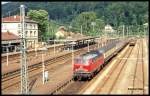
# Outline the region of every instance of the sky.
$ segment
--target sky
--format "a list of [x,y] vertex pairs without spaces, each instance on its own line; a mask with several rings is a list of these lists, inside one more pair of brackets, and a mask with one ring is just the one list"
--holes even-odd
[[4,4],[9,2],[1,2],[1,4]]

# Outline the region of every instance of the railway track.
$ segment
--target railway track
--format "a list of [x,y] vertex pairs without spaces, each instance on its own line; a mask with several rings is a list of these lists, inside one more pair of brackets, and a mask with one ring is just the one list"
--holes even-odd
[[[87,81],[75,81],[77,82],[73,81],[73,78],[71,78],[71,79],[67,81],[63,84],[62,84],[58,87],[52,92],[50,93],[53,94],[75,94],[79,93],[79,91],[85,87],[86,87],[86,85],[90,82],[86,80]],[[95,75],[94,79],[96,80],[97,77]],[[106,64],[105,66],[107,66]]]
[[[118,69],[120,69],[115,80],[114,81],[108,92],[110,94],[114,88],[114,87],[117,83],[119,77],[126,64],[127,60],[128,59],[125,59],[124,62],[122,60],[123,64],[122,64],[121,68]],[[133,49],[133,46],[129,51],[129,53],[126,58],[128,58],[129,58],[130,55]],[[118,63],[119,64],[121,61]],[[119,67],[119,66],[118,65],[118,67]]]
[[[112,66],[109,64],[113,62],[117,59],[115,58],[118,58],[118,55],[117,54],[120,53],[124,50],[123,49],[126,50],[127,48],[127,46],[124,46],[124,48],[119,51],[118,52],[115,56],[114,54],[113,58],[109,58],[111,59],[105,62],[107,63],[102,67],[104,68],[100,69],[100,72],[96,73],[98,74],[94,76],[91,81],[84,85],[83,84],[83,88],[80,90],[79,90],[77,94],[90,94],[94,93],[95,94],[99,94],[95,92],[94,84],[95,85],[99,85],[99,82],[96,82],[102,74],[104,74],[105,71],[107,71],[108,67]],[[103,82],[106,80],[102,79]],[[98,88],[100,87],[102,86],[98,86]],[[125,53],[128,51],[123,52]],[[114,69],[116,67],[115,65]],[[101,81],[100,84],[102,84]]]
[[58,89],[62,87],[60,87],[58,88],[57,91],[52,92],[51,94],[70,94],[68,95],[73,94],[77,94],[79,90],[83,88],[89,81],[75,81],[71,80],[68,85],[66,84],[62,85],[64,86],[61,86],[65,88],[60,89]]
[[145,94],[145,79],[144,75],[145,77],[144,70],[144,59],[143,61],[144,57],[144,56],[143,52],[144,54],[143,46],[143,41],[141,39],[142,45],[142,67],[143,79],[143,94]]
[[[144,89],[145,90],[144,86],[145,88],[144,84],[145,86],[145,82],[144,78],[145,80],[144,73],[144,65],[143,56],[144,58],[143,53],[143,43],[141,39],[141,43],[142,42],[141,46],[140,45],[140,42],[139,44],[137,58],[134,72],[133,81],[133,90],[131,90],[131,94],[138,94],[139,93],[140,95],[142,90],[142,94],[146,94],[145,93]],[[141,49],[141,50],[140,52],[140,48],[141,47]],[[140,76],[142,77],[139,77]],[[138,90],[140,91],[137,91]]]
[[[12,77],[8,79],[8,78],[4,80],[3,78],[3,82],[5,81],[12,80],[12,78],[15,78],[20,76],[16,74],[19,74],[17,72],[17,70],[15,74],[17,75],[12,74],[14,75],[11,75],[14,77],[9,76],[7,77]],[[31,67],[35,66],[37,66],[31,69],[33,70],[28,70],[33,73],[35,73],[32,71],[37,70],[37,68],[41,67],[40,66],[36,67],[38,66],[34,65]],[[3,90],[8,88],[8,87],[12,86],[12,84],[8,86],[4,88],[5,87],[2,88]],[[32,82],[31,81],[30,86],[34,86],[33,85],[35,84]],[[87,49],[85,48],[80,49],[84,51],[86,50],[87,52]],[[93,49],[95,45],[91,45],[92,48],[90,49]],[[34,76],[41,75],[41,73],[40,75],[41,71],[39,74],[34,75]],[[19,84],[19,82],[15,82],[17,83],[13,83],[15,84]],[[79,54],[80,53],[82,52],[78,50]],[[47,62],[45,65],[48,64],[49,65]],[[37,81],[32,80],[35,82]],[[33,87],[31,87],[30,91],[32,88]],[[31,76],[29,77],[30,79],[31,77]],[[56,60],[58,60],[57,58]],[[5,84],[1,84],[3,85]],[[69,53],[68,52],[68,54],[69,54]],[[69,55],[69,57],[70,57],[70,56]],[[59,60],[59,62],[60,62],[60,61]],[[19,70],[18,69],[18,71],[19,71]],[[33,77],[33,76],[32,76],[32,77]]]
[[[115,64],[115,65],[109,73],[104,79],[104,81],[105,82],[101,83],[100,87],[96,89],[96,92],[102,92],[103,93],[104,92],[110,94],[116,84],[117,81],[125,65],[127,61],[127,59],[121,59],[124,58],[128,58],[130,55],[133,49],[133,47],[129,47],[127,51],[126,50],[125,54],[122,55]],[[109,87],[108,85],[109,83]],[[106,87],[107,85],[107,89]]]
[[[123,62],[121,59],[117,59],[118,61],[118,63],[117,61],[113,67],[112,67],[111,71],[108,72],[108,75],[103,78],[103,82],[100,83],[98,87],[98,88],[95,89],[94,92],[91,92],[95,94],[96,92],[96,94],[102,91],[104,91],[101,93],[105,92],[103,93],[110,93],[113,89],[115,85],[122,70],[125,65],[126,60],[124,59],[123,60]],[[119,58],[124,58],[126,57],[127,58],[130,54],[133,48],[128,48],[130,49],[126,50],[125,54],[124,54]],[[89,84],[88,84],[86,88],[87,88],[93,84],[91,83]],[[86,89],[85,89],[80,92],[82,95],[82,91],[83,93]],[[109,63],[110,63],[113,61],[111,60]],[[108,65],[110,64],[106,64],[106,66]],[[93,83],[96,79],[93,81],[92,81]]]
[[[41,60],[42,62],[41,57],[42,56],[34,57],[36,56],[32,56],[36,59],[33,60],[37,62],[27,62],[30,64],[27,66],[32,67],[36,66],[42,63]],[[54,56],[53,58],[53,56],[49,58],[50,57],[46,56],[47,58],[46,57],[45,62],[52,60],[55,58],[55,59],[59,57],[60,56],[61,58],[61,55],[64,56],[67,54],[71,54],[73,52],[65,52],[60,55],[56,55],[56,57]],[[6,72],[2,74],[2,78],[4,78],[8,76],[10,74],[8,73],[13,74],[13,72],[16,72],[20,70],[19,68],[17,69],[16,69],[11,72]],[[86,47],[81,49],[75,50],[75,52],[82,50],[86,50]],[[95,45],[92,45],[90,46],[92,50],[94,48],[91,46],[97,46]],[[27,60],[32,61],[30,59]],[[33,63],[33,64],[32,65],[32,63]]]
[[[12,64],[13,61],[13,63],[20,62],[20,53],[16,53],[18,54],[15,54],[15,56],[11,55],[9,55],[9,62],[10,60]],[[27,57],[30,59],[34,59],[35,55],[37,54],[37,56],[41,54],[42,53],[39,49],[36,54],[36,51],[34,50],[27,52]],[[53,49],[55,48],[52,47],[48,48],[48,53],[53,53],[51,51],[55,50]],[[6,56],[4,57],[2,57],[2,63],[6,63],[7,59],[6,61]],[[56,50],[57,49],[64,47],[63,45],[59,45],[61,46],[56,46]],[[9,52],[9,54],[10,54],[10,53]]]
[[[19,80],[20,76],[19,78],[20,74],[19,73],[21,72],[17,71],[19,72],[12,75],[6,76],[8,77],[4,79],[3,77],[2,83],[3,87],[2,85],[2,90],[4,90],[14,85],[15,84],[19,83],[19,81],[17,80],[15,80],[17,77]],[[58,62],[62,62],[68,58],[72,56],[70,56],[71,54],[72,53],[68,53],[67,55],[60,56],[60,57],[55,59],[47,60],[45,63],[46,66],[51,65],[52,65]],[[33,72],[31,73],[38,73],[33,71],[37,71],[37,69],[40,69],[38,70],[40,73],[40,70],[43,70],[36,67],[40,67],[42,65],[34,65],[31,67],[33,68],[29,70],[29,73]],[[82,49],[81,49],[77,51],[76,51],[75,55],[81,54],[83,50],[85,53],[85,48],[84,48]],[[14,81],[17,81],[10,84],[9,82],[11,82],[8,80],[13,80],[14,79]],[[33,67],[34,66],[34,69]]]
[[[11,55],[9,55],[9,64],[11,61],[11,65],[13,63],[19,63],[20,61],[20,54],[18,51],[17,54]],[[30,60],[33,59],[34,59],[35,55],[40,55],[41,53],[40,49],[39,51],[38,49],[37,54],[35,50],[31,50],[27,52],[27,56]],[[2,64],[7,63],[7,59],[6,61],[7,56],[2,56]],[[54,50],[54,47],[49,47],[48,50],[47,54],[48,53],[49,54],[53,52],[50,52]],[[64,47],[64,45],[59,45],[61,46],[56,46],[56,49],[59,49]],[[102,44],[100,43],[98,44],[102,46]],[[10,54],[10,53],[9,52],[9,54]]]
[[[4,90],[19,83],[20,83],[20,74],[17,73],[17,74],[14,75],[13,76],[9,77],[6,79],[5,80],[2,80],[2,84],[3,86],[2,86],[2,90]],[[42,72],[42,67],[39,67],[39,68],[33,68],[33,69],[28,70],[28,74],[29,74],[29,79],[35,77],[35,76],[41,75],[41,72]],[[59,61],[63,61],[62,63],[64,63],[64,59],[61,60]],[[51,65],[52,63],[56,63],[55,61],[54,62],[51,62]],[[48,68],[47,66],[49,65],[44,64],[46,65],[46,67]],[[60,66],[61,64],[56,64]],[[10,82],[13,81],[13,82]],[[57,62],[58,63],[58,62]],[[56,66],[55,66],[56,67]]]

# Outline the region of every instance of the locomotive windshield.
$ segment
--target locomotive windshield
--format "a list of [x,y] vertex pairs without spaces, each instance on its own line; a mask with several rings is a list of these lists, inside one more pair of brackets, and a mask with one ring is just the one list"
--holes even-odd
[[89,52],[91,53],[84,54],[80,57],[75,59],[75,64],[79,64],[88,65],[89,64],[89,60],[92,59],[93,59],[99,55],[101,55],[99,53],[95,52]]
[[83,63],[84,65],[88,65],[89,63],[89,59],[92,59],[96,57],[98,55],[94,53],[92,54],[87,54],[83,56]]

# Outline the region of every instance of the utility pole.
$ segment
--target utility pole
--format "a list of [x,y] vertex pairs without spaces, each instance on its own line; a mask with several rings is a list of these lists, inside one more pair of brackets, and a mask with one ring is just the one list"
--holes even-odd
[[130,35],[130,25],[128,28],[128,38]]
[[127,38],[128,36],[128,25],[127,27]]
[[21,29],[21,94],[28,94],[28,74],[27,70],[28,68],[26,58],[27,60],[26,53],[26,41],[25,26],[25,19],[24,21],[25,17],[25,10],[24,5],[21,5],[20,8],[20,18],[21,20],[20,21],[22,26]]
[[94,27],[96,24],[95,22],[91,22],[91,24],[93,27],[93,32],[94,30],[95,32]]
[[133,30],[132,32],[133,28],[131,24],[131,29],[130,32],[131,30],[130,35],[131,37],[133,33]]
[[10,11],[8,12],[9,14],[9,18],[10,16]]
[[7,52],[7,67],[8,65],[8,61],[9,63],[8,56],[9,56],[8,53],[9,52],[8,47],[6,47],[7,49],[6,48]]
[[[48,34],[49,32],[49,13],[48,15]],[[50,35],[50,34],[49,33],[49,35]]]
[[82,33],[82,24],[81,26],[81,35]]
[[123,24],[123,39],[124,37],[124,28],[125,26]]

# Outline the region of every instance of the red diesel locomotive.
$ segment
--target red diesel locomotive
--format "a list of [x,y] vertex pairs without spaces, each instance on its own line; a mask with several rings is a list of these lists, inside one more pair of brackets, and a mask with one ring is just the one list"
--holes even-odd
[[110,43],[103,47],[98,50],[93,50],[95,51],[88,52],[74,59],[73,72],[73,76],[74,80],[80,79],[82,78],[86,78],[91,79],[96,73],[100,71],[100,69],[104,66],[104,62],[108,61],[108,60],[124,47],[127,43],[127,41],[121,41],[117,40],[115,41]]
[[93,52],[89,52],[80,56],[81,57],[76,58],[74,64],[75,62],[74,66],[74,70],[73,68],[74,74],[74,79],[76,79],[82,77],[86,77],[90,78],[94,76],[94,74],[100,70],[100,67],[98,67],[104,63],[104,55],[100,53],[99,53],[96,51],[91,51]]

